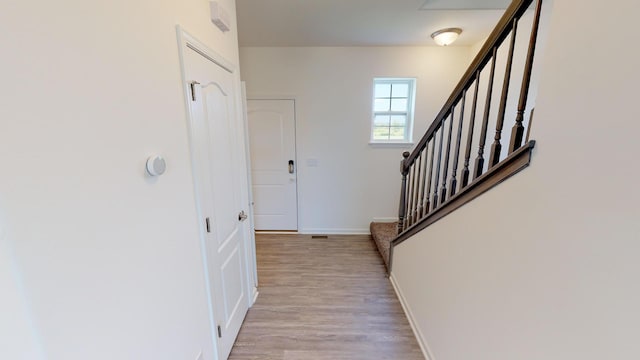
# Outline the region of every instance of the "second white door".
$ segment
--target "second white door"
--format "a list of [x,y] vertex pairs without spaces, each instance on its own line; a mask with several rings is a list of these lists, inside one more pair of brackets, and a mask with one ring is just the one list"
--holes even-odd
[[297,165],[295,146],[295,105],[294,100],[247,100],[247,109],[249,125],[254,208],[254,222],[256,230],[276,230],[293,231],[297,230]]

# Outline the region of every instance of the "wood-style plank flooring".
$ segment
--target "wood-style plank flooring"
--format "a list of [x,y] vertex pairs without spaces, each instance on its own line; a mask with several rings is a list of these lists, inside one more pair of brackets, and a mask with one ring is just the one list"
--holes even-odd
[[256,239],[259,286],[259,296],[254,306],[250,309],[231,353],[229,360],[246,360],[250,359],[273,360],[385,359],[402,360],[424,359],[396,295],[386,275],[383,263],[370,236],[331,236],[327,239],[312,238],[308,235],[270,235],[258,234]]

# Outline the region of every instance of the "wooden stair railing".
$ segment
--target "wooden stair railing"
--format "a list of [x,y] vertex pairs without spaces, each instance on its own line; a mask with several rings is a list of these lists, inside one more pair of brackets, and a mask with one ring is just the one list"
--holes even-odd
[[[399,210],[398,237],[391,243],[391,250],[398,244],[517,172],[528,166],[535,141],[528,140],[523,144],[525,129],[524,123],[542,7],[542,0],[536,0],[524,65],[520,90],[515,117],[507,152],[503,151],[502,135],[514,62],[514,51],[519,22],[532,5],[535,0],[514,0],[505,13],[425,134],[411,153],[405,151],[401,165],[402,182]],[[501,46],[510,35],[501,89],[494,89],[498,52]],[[485,153],[486,141],[490,121],[495,124],[495,130],[487,160]],[[481,77],[488,71],[486,94],[482,94]],[[485,101],[481,119],[476,120],[479,101]],[[464,135],[464,160],[462,168],[458,168]],[[492,117],[491,107],[498,103],[497,118]],[[493,99],[494,91],[499,92],[500,99]],[[467,104],[468,94],[472,91],[471,103]],[[473,143],[477,143],[477,153],[473,154]],[[474,134],[477,125],[481,125],[479,134]],[[470,162],[475,157],[473,169]]]

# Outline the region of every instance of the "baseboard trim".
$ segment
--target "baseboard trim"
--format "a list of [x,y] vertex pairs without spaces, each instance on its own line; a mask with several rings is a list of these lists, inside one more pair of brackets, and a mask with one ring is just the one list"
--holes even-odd
[[256,287],[254,287],[253,290],[251,306],[256,303],[259,293],[258,288]]
[[261,230],[255,230],[255,234],[263,234],[286,235],[292,235],[299,234],[299,232],[297,231],[281,231]]
[[373,220],[373,222],[389,223],[393,223],[398,222],[398,218],[396,217],[378,217],[380,218],[374,217]]
[[412,313],[406,302],[405,298],[397,284],[393,272],[389,277],[391,283],[394,289],[403,309],[415,336],[422,352],[426,360],[435,360],[435,359],[431,352],[427,343],[419,329]]
[[369,229],[341,229],[319,228],[310,228],[304,229],[299,230],[299,234],[311,234],[315,235],[317,234],[340,235],[370,235]]

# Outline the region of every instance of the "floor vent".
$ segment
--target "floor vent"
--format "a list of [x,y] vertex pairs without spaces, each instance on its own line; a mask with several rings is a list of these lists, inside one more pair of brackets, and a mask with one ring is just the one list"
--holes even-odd
[[312,235],[311,238],[314,239],[328,239],[328,235]]

